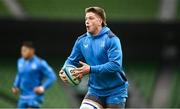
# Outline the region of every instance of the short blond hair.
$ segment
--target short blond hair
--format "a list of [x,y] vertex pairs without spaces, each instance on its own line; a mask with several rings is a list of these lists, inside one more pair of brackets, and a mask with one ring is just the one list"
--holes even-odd
[[96,14],[101,18],[103,22],[102,21],[102,26],[106,26],[107,25],[106,20],[106,14],[103,8],[94,6],[95,7],[89,7],[85,9],[85,13],[92,12]]

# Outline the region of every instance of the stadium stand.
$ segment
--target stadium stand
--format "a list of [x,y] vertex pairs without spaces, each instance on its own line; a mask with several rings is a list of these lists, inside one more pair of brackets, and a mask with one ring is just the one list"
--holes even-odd
[[[175,41],[177,47],[179,47],[177,38],[180,34],[178,33],[179,29],[174,27],[179,26],[180,14],[180,0],[178,0],[176,17],[172,24],[173,25],[164,25],[170,22],[159,23],[159,14],[160,0],[116,0],[103,2],[88,0],[90,1],[74,0],[76,1],[64,0],[16,0],[26,14],[27,21],[16,20],[14,15],[5,4],[3,0],[0,0],[0,26],[1,30],[0,35],[2,38],[0,42],[2,42],[0,48],[6,47],[10,52],[0,54],[0,71],[1,76],[0,83],[0,108],[2,107],[12,108],[16,107],[18,96],[13,95],[10,90],[16,71],[16,59],[19,57],[17,47],[22,39],[32,39],[38,42],[43,42],[37,47],[42,48],[39,54],[50,53],[46,55],[44,55],[55,70],[58,76],[58,71],[68,53],[69,48],[63,51],[63,56],[57,54],[59,57],[52,58],[53,56],[49,54],[53,54],[51,47],[57,46],[61,51],[63,47],[61,43],[64,41],[59,41],[60,37],[66,38],[65,41],[68,41],[68,35],[76,35],[80,33],[67,33],[67,37],[58,35],[61,33],[65,34],[70,23],[73,25],[77,25],[82,27],[84,20],[84,8],[96,5],[106,9],[108,21],[114,30],[120,35],[123,46],[125,53],[125,70],[129,79],[137,89],[138,93],[142,95],[144,101],[144,106],[149,107],[153,107],[152,102],[156,86],[161,73],[159,72],[161,64],[160,59],[156,61],[151,61],[154,59],[161,58],[161,52],[163,44],[163,38],[171,34]],[[60,107],[64,108],[71,107],[79,107],[80,101],[75,104],[71,104],[75,98],[72,99],[63,84],[59,79],[58,82],[51,88],[47,92],[45,102],[43,106],[47,108],[56,107]],[[180,95],[179,97],[180,88],[178,82],[180,78],[180,69],[178,68],[173,72],[170,73],[172,82],[168,90],[170,91],[169,104],[163,106],[166,107],[172,107],[176,108],[180,107]],[[68,42],[70,47],[75,39],[75,37],[69,36],[73,39]],[[54,40],[48,40],[50,34],[53,35]],[[77,26],[71,26],[71,30],[73,27],[77,32]],[[132,58],[136,58],[136,56],[141,56],[136,60],[131,60]],[[129,100],[134,91],[131,91]],[[62,26],[66,28],[66,30],[62,30]],[[153,57],[158,53],[159,55],[155,58]],[[128,105],[128,107],[134,107],[134,105]],[[124,31],[123,34],[118,32],[120,31]],[[156,35],[151,35],[153,31]],[[28,32],[30,36],[25,36]],[[10,48],[12,43],[14,48]],[[5,44],[9,44],[9,46],[4,46]],[[57,49],[53,52],[59,52]],[[50,44],[46,46],[48,41]],[[79,89],[74,89],[78,92]],[[7,56],[13,56],[14,56],[10,58]],[[143,31],[137,31],[141,29]],[[146,54],[144,55],[138,55],[140,54]],[[136,101],[138,103],[138,97]],[[147,50],[143,49],[146,47]],[[84,90],[80,92],[84,92]]]
[[5,5],[2,0],[0,2],[0,17],[10,17],[11,15],[11,14],[8,10],[8,9]]
[[24,9],[29,15],[33,17],[48,18],[56,18],[74,20],[74,19],[78,20],[80,19],[84,19],[84,9],[87,7],[95,5],[100,6],[106,9],[107,13],[108,13],[107,17],[112,20],[151,20],[156,19],[157,12],[158,8],[158,1],[156,0],[151,0],[144,2],[142,1],[144,0],[138,0],[134,1],[130,0],[123,1],[117,0],[112,1],[114,2],[108,1],[104,2],[94,1],[87,1],[75,0],[77,1],[63,0],[60,1],[56,0],[45,0],[47,1],[41,0],[30,0],[32,1],[26,0],[20,0],[20,3]]

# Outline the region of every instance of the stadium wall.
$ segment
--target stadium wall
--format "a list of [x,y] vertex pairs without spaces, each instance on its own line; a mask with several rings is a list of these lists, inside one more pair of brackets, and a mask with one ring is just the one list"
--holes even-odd
[[[6,56],[10,56],[19,57],[19,49],[22,41],[29,40],[34,41],[35,45],[37,49],[37,53],[43,57],[51,56],[58,57],[63,57],[61,58],[67,57],[70,52],[73,45],[77,37],[85,32],[86,32],[84,22],[71,21],[49,20],[45,20],[39,19],[33,20],[33,19],[21,21],[12,19],[0,19],[0,48],[1,52],[0,55],[1,57]],[[177,47],[179,52],[180,43],[179,42],[180,30],[179,32],[180,23],[174,22],[170,23],[154,22],[108,22],[108,25],[112,30],[121,40],[122,45],[125,59],[146,59],[150,60],[155,59],[160,59],[161,57],[163,47],[167,45],[173,45]]]

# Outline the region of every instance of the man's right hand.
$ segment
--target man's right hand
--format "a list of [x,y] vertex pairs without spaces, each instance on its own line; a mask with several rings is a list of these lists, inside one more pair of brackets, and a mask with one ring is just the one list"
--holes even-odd
[[63,70],[61,69],[59,73],[59,75],[62,81],[67,82],[67,80],[66,75],[65,75]]
[[19,91],[19,89],[15,87],[12,87],[12,93],[17,94]]

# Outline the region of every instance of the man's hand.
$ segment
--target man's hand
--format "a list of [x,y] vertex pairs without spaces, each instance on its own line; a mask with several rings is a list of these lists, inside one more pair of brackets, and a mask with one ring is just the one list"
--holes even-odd
[[62,81],[67,82],[67,80],[66,75],[65,75],[63,70],[61,69],[59,73],[59,77],[60,77]]
[[40,87],[35,87],[34,90],[35,93],[39,94],[43,94],[45,91],[44,87],[42,86],[38,86]]
[[15,87],[12,87],[12,93],[17,94],[19,91],[19,89]]
[[74,75],[76,78],[80,78],[81,80],[82,77],[90,72],[90,66],[87,64],[81,61],[79,62],[82,66],[82,67],[74,69],[73,73],[73,77]]

